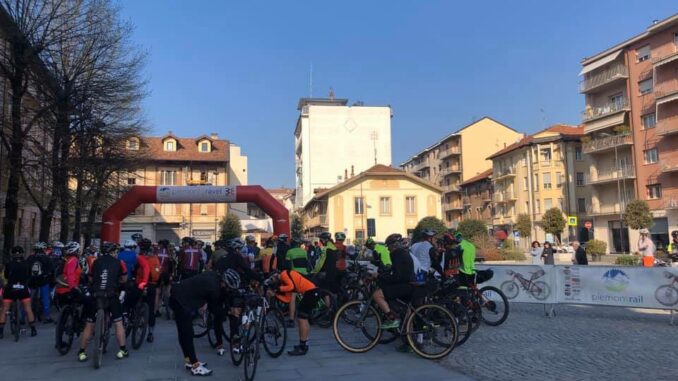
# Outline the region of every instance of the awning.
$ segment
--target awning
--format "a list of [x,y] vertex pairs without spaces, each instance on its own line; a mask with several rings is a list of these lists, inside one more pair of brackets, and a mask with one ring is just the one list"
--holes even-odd
[[598,60],[584,66],[579,74],[580,76],[592,71],[605,65],[613,61],[621,54],[622,50],[621,49],[604,57]]
[[658,67],[667,64],[676,60],[678,60],[678,52],[676,52],[671,55],[669,55],[655,62],[655,67]]
[[664,97],[661,98],[656,101],[656,105],[659,105],[677,100],[678,100],[678,92],[675,93],[668,96]]
[[624,123],[625,119],[626,112],[618,113],[607,117],[601,118],[591,122],[587,122],[584,129],[585,135],[595,131],[600,130],[622,124]]

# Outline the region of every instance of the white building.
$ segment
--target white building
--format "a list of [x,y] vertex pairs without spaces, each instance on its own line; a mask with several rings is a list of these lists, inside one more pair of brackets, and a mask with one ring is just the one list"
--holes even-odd
[[329,98],[301,98],[298,105],[300,113],[295,130],[296,197],[295,208],[301,208],[312,199],[316,190],[330,188],[352,175],[363,172],[377,164],[391,166],[391,119],[392,115],[390,106],[365,106],[359,103],[349,106],[347,99],[335,99],[331,92]]

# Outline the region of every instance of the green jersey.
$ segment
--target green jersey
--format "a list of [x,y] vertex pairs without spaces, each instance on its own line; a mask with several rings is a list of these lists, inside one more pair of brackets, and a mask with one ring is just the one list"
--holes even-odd
[[392,263],[390,253],[388,249],[385,245],[381,244],[376,244],[374,249],[373,252],[375,252],[380,259],[384,266],[388,266],[392,265]]
[[327,258],[327,250],[331,250],[336,251],[336,247],[334,245],[331,241],[328,241],[325,246],[322,247],[320,256],[316,262],[313,272],[313,273],[317,273],[321,271],[322,270],[324,265]]
[[290,268],[290,269],[298,272],[304,275],[308,275],[308,263],[307,252],[301,248],[297,247],[288,250],[286,254],[286,263]]
[[470,275],[474,275],[476,272],[475,266],[476,252],[476,247],[470,242],[464,239],[463,239],[459,245],[459,248],[461,252],[461,265],[459,271],[465,274]]

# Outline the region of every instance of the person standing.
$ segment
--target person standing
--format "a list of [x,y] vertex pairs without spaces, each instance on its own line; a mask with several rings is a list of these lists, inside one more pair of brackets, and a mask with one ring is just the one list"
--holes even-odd
[[23,248],[19,246],[14,246],[11,251],[11,261],[5,265],[4,274],[7,283],[2,290],[2,302],[0,310],[0,339],[2,339],[6,317],[12,302],[20,303],[26,315],[31,332],[31,336],[37,336],[37,331],[35,325],[35,318],[31,306],[30,294],[28,284],[31,278],[31,262],[24,260],[24,252]]
[[654,264],[654,255],[656,251],[656,247],[655,245],[649,236],[649,230],[646,228],[644,228],[639,230],[640,236],[638,243],[638,250],[640,254],[643,258],[643,267],[652,267]]
[[[34,254],[28,257],[26,261],[30,267],[30,278],[28,283],[32,293],[36,293],[39,297],[41,301],[41,311],[33,311],[38,318],[42,315],[44,323],[52,323],[53,321],[50,316],[50,281],[55,277],[55,272],[54,261],[46,254],[45,250],[47,246],[44,242],[37,242],[34,246]],[[62,257],[58,257],[60,261]]]
[[586,254],[585,248],[581,246],[580,242],[575,240],[572,244],[572,246],[575,251],[574,256],[573,263],[579,265],[588,265],[588,260]]
[[546,241],[545,241],[543,245],[543,248],[541,256],[544,265],[553,265],[555,264],[554,259],[554,250],[550,242]]
[[182,240],[182,248],[179,253],[179,271],[182,281],[196,275],[200,272],[202,259],[201,252],[195,246],[195,240],[190,237],[184,237]]
[[531,245],[531,249],[530,253],[532,257],[532,264],[535,265],[539,265],[543,264],[542,259],[542,252],[543,250],[540,243],[537,241],[533,241]]
[[436,232],[431,229],[425,229],[422,233],[422,240],[412,245],[410,251],[418,260],[423,270],[427,272],[431,271],[431,265],[435,260],[437,256],[437,252],[435,247],[433,244],[433,239],[436,234]]

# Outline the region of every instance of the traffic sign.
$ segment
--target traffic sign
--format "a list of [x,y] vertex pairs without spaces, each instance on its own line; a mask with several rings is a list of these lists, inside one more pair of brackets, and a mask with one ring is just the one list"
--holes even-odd
[[577,226],[578,224],[577,217],[575,216],[568,216],[567,219],[567,225],[570,226]]
[[588,220],[584,222],[584,227],[588,229],[591,229],[592,227],[593,226],[591,221],[589,220]]

